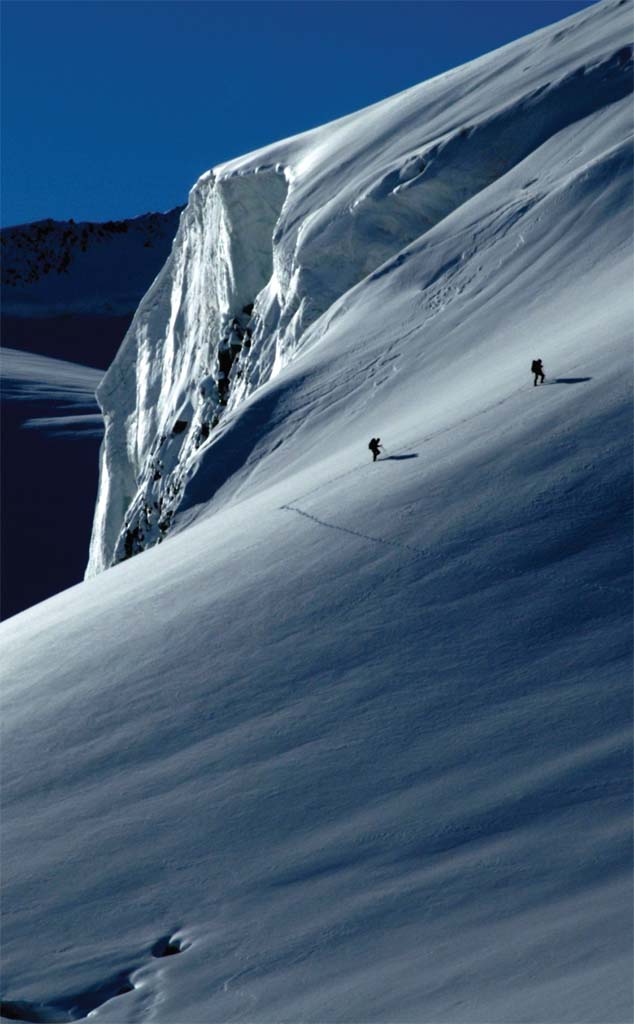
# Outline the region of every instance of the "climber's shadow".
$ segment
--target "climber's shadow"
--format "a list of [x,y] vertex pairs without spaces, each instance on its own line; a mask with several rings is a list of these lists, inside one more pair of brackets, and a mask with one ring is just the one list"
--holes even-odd
[[593,378],[589,377],[576,377],[574,378],[558,378],[554,380],[546,382],[546,386],[550,385],[563,384],[575,384],[589,381]]
[[410,453],[412,454],[394,455],[389,455],[384,457],[381,461],[399,461],[411,459],[419,457],[417,453]]

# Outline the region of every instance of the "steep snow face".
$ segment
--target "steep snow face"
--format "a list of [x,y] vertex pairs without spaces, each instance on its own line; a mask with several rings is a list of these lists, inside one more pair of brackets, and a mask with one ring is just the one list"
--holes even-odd
[[[604,4],[473,63],[335,123],[219,167],[203,177],[192,191],[170,261],[142,304],[119,355],[99,393],[107,424],[88,576],[161,540],[175,523],[191,482],[203,465],[221,420],[298,355],[309,337],[309,328],[358,282],[488,188],[560,132],[629,95],[632,85],[630,6],[615,2]],[[526,208],[537,200],[527,191]]]
[[2,316],[40,318],[67,315],[87,315],[116,316],[131,314],[168,257],[177,228],[182,207],[165,213],[153,213],[126,220],[99,223],[47,220],[3,229],[0,233],[0,245],[2,249]]

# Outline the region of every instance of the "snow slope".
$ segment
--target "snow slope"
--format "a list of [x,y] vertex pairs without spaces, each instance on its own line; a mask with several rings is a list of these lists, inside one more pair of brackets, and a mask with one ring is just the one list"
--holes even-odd
[[[216,1022],[626,1022],[632,1020],[631,649],[631,110],[631,5],[611,1],[357,115],[214,171],[194,188],[170,261],[138,311],[126,343],[98,391],[108,420],[92,552],[93,578],[2,625],[5,672],[3,758],[4,1012],[8,1019]],[[545,362],[547,385],[534,389],[527,367],[536,355]],[[378,434],[388,450],[372,465],[366,442]],[[152,519],[154,500],[171,519],[161,532]],[[98,571],[141,546],[147,549],[105,571]],[[217,370],[236,337],[231,368]]]
[[[431,311],[441,308],[461,262],[472,280],[477,274],[482,231],[487,239],[511,230],[520,246],[523,226],[541,222],[572,175],[584,176],[594,161],[609,158],[602,136],[617,107],[628,130],[632,80],[630,7],[626,4],[591,9],[554,31],[547,30],[340,121],[212,170],[193,189],[169,260],[146,297],[99,395],[107,421],[89,574],[158,541],[170,531],[194,476],[218,464],[214,435],[221,420],[292,360],[327,324],[323,319],[354,286],[392,259],[405,259],[407,244],[441,235],[447,259],[422,258]],[[599,139],[586,141],[583,154],[577,159],[574,139],[591,117],[599,120]],[[446,244],[453,214],[464,224],[465,236]],[[425,348],[445,324],[426,329]],[[546,159],[557,161],[547,177]],[[484,224],[482,206],[493,223]]]
[[45,419],[37,418],[26,421],[28,426],[49,429],[57,433],[63,432],[76,433],[86,431],[102,436],[101,416],[96,403],[95,391],[103,375],[99,370],[41,356],[4,348],[0,352],[0,376],[2,383],[2,396],[4,401],[47,403],[55,414]]
[[98,448],[103,434],[103,423],[94,392],[103,374],[98,370],[10,349],[0,349],[0,394],[2,417],[2,531],[2,587],[1,614],[4,619],[78,582],[82,578],[97,487]]

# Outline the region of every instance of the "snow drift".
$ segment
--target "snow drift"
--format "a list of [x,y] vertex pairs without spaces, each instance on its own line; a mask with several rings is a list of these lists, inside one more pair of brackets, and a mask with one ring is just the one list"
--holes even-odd
[[[13,1020],[240,1021],[624,1022],[631,1020],[631,337],[631,6],[611,1],[349,118],[215,169],[194,187],[170,260],[138,310],[128,338],[98,392],[107,423],[91,557],[92,579],[4,624],[5,706],[3,843],[5,943],[4,1013]],[[534,389],[528,370],[536,355],[544,359],[547,385]],[[366,441],[379,433],[387,452],[373,465]]]

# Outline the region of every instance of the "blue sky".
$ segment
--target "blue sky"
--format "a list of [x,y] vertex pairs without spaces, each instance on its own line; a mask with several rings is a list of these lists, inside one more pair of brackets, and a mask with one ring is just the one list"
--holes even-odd
[[188,190],[200,174],[216,163],[347,114],[589,6],[585,0],[388,0],[305,0],[212,2],[208,0],[2,0],[2,225],[10,225],[45,218],[88,220],[116,219],[169,208],[186,201]]

